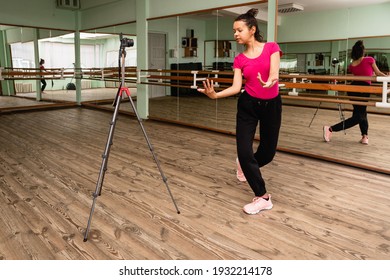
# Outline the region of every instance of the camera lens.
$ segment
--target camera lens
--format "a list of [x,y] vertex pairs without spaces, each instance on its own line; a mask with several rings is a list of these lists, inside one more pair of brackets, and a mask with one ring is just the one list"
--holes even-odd
[[134,43],[133,39],[124,38],[123,37],[121,41],[122,47],[131,47],[135,44]]

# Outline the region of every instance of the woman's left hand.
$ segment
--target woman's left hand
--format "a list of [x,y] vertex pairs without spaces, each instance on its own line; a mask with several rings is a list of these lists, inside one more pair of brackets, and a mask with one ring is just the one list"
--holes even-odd
[[261,75],[259,72],[257,77],[261,84],[264,88],[270,88],[276,84],[277,80],[278,79],[270,80],[269,80],[265,82],[262,80]]

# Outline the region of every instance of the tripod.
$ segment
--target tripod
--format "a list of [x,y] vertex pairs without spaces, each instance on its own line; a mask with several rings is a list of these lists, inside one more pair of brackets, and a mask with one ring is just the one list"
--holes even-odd
[[120,38],[121,41],[119,65],[119,69],[121,69],[121,82],[113,104],[115,106],[114,113],[112,119],[110,123],[110,128],[108,137],[104,152],[102,156],[102,161],[100,170],[97,182],[95,191],[92,196],[93,196],[93,200],[89,218],[86,230],[84,236],[84,242],[87,241],[93,214],[94,212],[97,197],[101,195],[102,187],[106,170],[107,170],[107,164],[111,147],[113,142],[112,141],[116,124],[117,117],[123,93],[125,93],[129,99],[130,103],[135,114],[142,131],[145,139],[160,173],[163,181],[172,200],[178,214],[181,214],[174,199],[167,182],[167,179],[162,170],[156,155],[155,154],[153,148],[144,128],[142,121],[138,114],[133,101],[130,95],[130,91],[125,85],[124,79],[125,67],[125,58],[126,54],[125,47],[132,46],[132,41],[126,38],[122,38],[122,34]]

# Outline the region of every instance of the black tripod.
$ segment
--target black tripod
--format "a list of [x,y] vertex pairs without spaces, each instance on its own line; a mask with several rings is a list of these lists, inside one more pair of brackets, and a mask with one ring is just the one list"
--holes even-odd
[[102,187],[105,173],[107,169],[107,163],[112,143],[113,136],[120,105],[123,93],[125,93],[129,99],[130,103],[135,114],[149,148],[156,163],[159,171],[164,182],[178,214],[180,214],[179,210],[168,185],[167,180],[161,168],[158,160],[155,154],[152,146],[147,135],[141,120],[136,109],[133,101],[130,95],[130,91],[125,85],[124,79],[125,71],[125,59],[126,53],[125,48],[133,46],[133,42],[131,39],[123,38],[121,33],[120,37],[121,45],[119,53],[119,66],[121,78],[121,82],[117,92],[113,106],[115,106],[114,113],[112,119],[110,123],[110,128],[108,137],[104,153],[102,156],[102,162],[97,182],[95,191],[92,196],[93,196],[93,200],[89,218],[86,230],[84,236],[84,242],[87,241],[88,235],[95,206],[97,197],[101,195]]

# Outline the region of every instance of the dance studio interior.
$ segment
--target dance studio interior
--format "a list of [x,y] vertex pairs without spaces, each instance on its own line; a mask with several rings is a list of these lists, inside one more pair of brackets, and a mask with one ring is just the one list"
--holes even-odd
[[[156,0],[65,0],[0,1],[0,260],[390,260],[390,144],[390,95],[389,91],[390,29],[390,0],[331,1],[309,0],[280,0],[258,1],[224,0],[204,1]],[[199,91],[206,79],[212,80],[217,91],[230,87],[233,81],[233,61],[246,48],[234,39],[233,24],[236,18],[252,8],[258,9],[256,20],[264,42],[277,42],[282,53],[279,70],[279,92],[282,102],[282,119],[276,153],[272,161],[260,168],[268,193],[272,194],[273,208],[254,215],[247,215],[242,208],[255,197],[248,183],[237,179],[236,117],[238,101],[242,92],[225,98],[211,99]],[[359,39],[364,42],[365,54],[374,58],[378,69],[387,75],[368,77],[372,85],[366,87],[351,85],[353,81],[365,79],[348,73],[352,48]],[[369,129],[369,143],[362,143],[359,125],[333,133],[331,141],[324,141],[324,127],[351,118],[355,105],[366,106]],[[261,140],[258,128],[252,143],[255,150]],[[369,97],[350,97],[350,92],[367,92]]]

